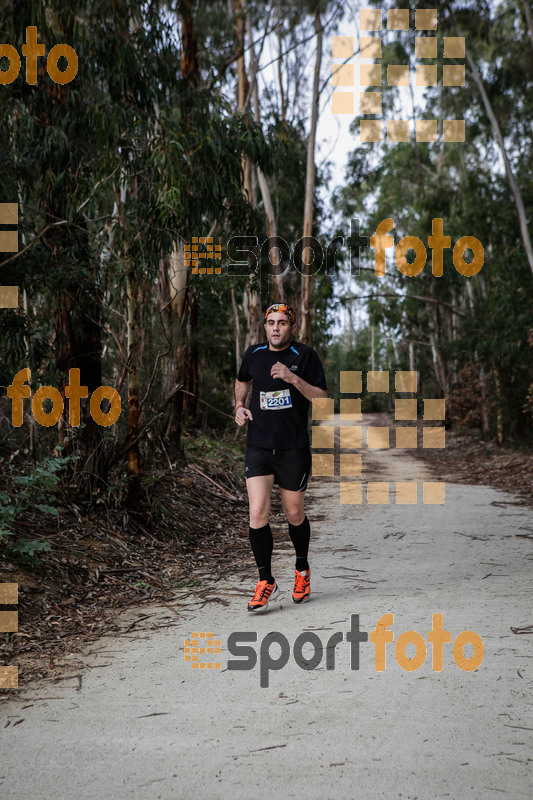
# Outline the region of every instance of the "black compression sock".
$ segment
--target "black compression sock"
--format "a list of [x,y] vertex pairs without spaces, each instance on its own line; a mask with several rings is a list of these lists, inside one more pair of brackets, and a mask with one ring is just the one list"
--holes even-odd
[[296,526],[289,522],[289,533],[296,552],[296,560],[295,569],[301,572],[309,569],[309,565],[307,560],[310,537],[310,525],[306,516],[300,525]]
[[274,583],[274,579],[271,572],[271,560],[273,548],[273,538],[269,523],[261,528],[255,529],[249,526],[249,536],[252,549],[259,572],[259,581],[266,580],[270,583]]

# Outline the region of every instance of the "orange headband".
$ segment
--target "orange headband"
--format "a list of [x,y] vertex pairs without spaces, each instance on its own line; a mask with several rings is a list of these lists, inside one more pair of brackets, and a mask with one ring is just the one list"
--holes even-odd
[[296,322],[296,315],[294,309],[290,306],[286,304],[275,304],[266,309],[265,316],[265,322],[270,312],[271,313],[278,312],[286,315],[290,321],[293,326]]

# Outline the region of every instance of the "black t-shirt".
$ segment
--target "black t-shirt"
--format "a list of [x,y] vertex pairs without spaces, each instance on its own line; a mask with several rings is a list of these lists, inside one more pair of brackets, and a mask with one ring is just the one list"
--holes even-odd
[[317,353],[309,346],[293,341],[289,347],[279,351],[269,349],[268,343],[251,346],[245,351],[237,379],[242,382],[254,381],[250,409],[254,419],[248,423],[247,443],[254,446],[272,449],[287,449],[310,446],[307,428],[307,419],[310,402],[292,385],[278,378],[273,378],[270,373],[273,366],[278,361],[284,364],[297,375],[312,386],[327,389],[323,367]]

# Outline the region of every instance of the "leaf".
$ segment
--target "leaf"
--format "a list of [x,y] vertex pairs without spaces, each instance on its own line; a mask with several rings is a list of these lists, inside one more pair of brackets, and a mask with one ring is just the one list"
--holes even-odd
[[58,509],[52,506],[41,504],[37,504],[35,507],[44,513],[47,513],[57,517],[59,513]]

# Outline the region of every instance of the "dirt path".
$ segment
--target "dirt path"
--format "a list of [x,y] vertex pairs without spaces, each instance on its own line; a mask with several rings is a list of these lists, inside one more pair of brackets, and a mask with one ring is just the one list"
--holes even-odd
[[[510,628],[532,625],[533,509],[516,504],[514,496],[485,487],[447,484],[444,505],[415,505],[383,505],[340,505],[338,480],[313,478],[307,511],[312,522],[312,599],[301,607],[291,603],[292,557],[286,548],[274,553],[275,573],[285,596],[270,613],[250,619],[245,608],[254,579],[248,573],[213,585],[212,595],[198,600],[178,591],[172,606],[142,608],[121,617],[122,634],[104,637],[73,664],[73,675],[23,691],[18,699],[1,704],[0,791],[9,800],[57,800],[187,799],[197,797],[247,799],[265,791],[280,798],[444,798],[531,797],[533,793],[533,636],[514,634]],[[363,453],[364,480],[435,480],[426,467],[405,450]],[[386,669],[376,671],[374,642],[362,640],[356,669],[357,646],[345,637],[358,615],[361,632],[370,634],[384,614],[392,614],[393,643],[386,643]],[[194,632],[212,632],[221,643],[221,654],[205,655],[206,663],[219,661],[221,669],[194,669],[184,658],[185,644]],[[464,671],[454,660],[452,644],[461,631],[474,631],[484,644],[484,659],[475,671]],[[403,670],[396,659],[396,641],[405,630],[419,632],[428,651],[418,670]],[[444,645],[442,671],[434,671],[428,633],[438,612],[453,642]],[[228,651],[228,637],[239,633],[257,662],[252,669],[244,655]],[[479,639],[465,645],[464,658],[479,654]],[[322,657],[315,669],[302,668],[313,655]],[[298,656],[301,633],[312,633]],[[407,645],[407,657],[414,655],[414,645]],[[417,654],[424,655],[417,635]],[[287,663],[275,669],[279,657]],[[233,660],[241,669],[227,668]]]

